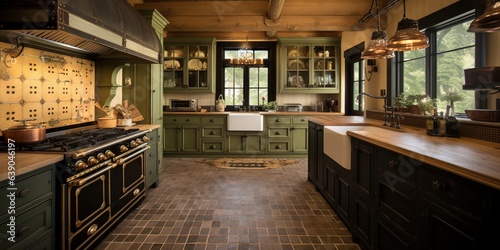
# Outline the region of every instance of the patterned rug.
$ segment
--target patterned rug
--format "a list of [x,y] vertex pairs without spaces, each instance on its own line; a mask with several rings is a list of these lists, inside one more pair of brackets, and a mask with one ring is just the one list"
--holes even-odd
[[196,159],[193,161],[197,162],[220,168],[233,169],[262,169],[275,168],[298,163],[299,161],[295,159],[288,159],[266,158],[226,158],[210,159],[204,158],[206,159]]

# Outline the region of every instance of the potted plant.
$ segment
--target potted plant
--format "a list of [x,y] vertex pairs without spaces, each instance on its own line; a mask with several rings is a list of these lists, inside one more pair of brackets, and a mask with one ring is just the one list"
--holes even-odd
[[397,111],[402,112],[410,113],[411,106],[415,105],[413,100],[412,100],[407,96],[403,93],[402,92],[399,96],[394,98],[394,108],[398,109],[397,110]]
[[266,109],[270,112],[275,112],[278,108],[278,102],[274,101],[270,101],[272,102],[268,102],[265,106]]
[[446,101],[450,106],[450,116],[454,116],[454,103],[458,101],[462,101],[464,97],[463,96],[461,93],[457,92],[449,91],[451,92],[447,92],[440,97],[440,98],[442,101]]

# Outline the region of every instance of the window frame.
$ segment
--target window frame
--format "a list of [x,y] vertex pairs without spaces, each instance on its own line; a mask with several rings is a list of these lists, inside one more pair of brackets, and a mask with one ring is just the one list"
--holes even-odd
[[[460,1],[418,20],[420,28],[426,35],[429,39],[430,46],[425,51],[425,87],[426,93],[432,98],[436,98],[437,94],[437,84],[436,80],[437,76],[436,72],[437,68],[436,59],[438,54],[436,52],[436,36],[437,32],[458,23],[470,20],[474,18],[477,11],[472,1]],[[395,52],[395,57],[392,61],[391,66],[393,70],[388,72],[392,80],[390,88],[394,94],[392,97],[398,96],[404,90],[404,73],[403,69],[404,65],[404,52]],[[485,37],[484,33],[475,33],[475,67],[483,67],[485,64]],[[486,91],[475,91],[475,108],[487,108],[487,96]]]
[[[276,101],[277,79],[277,69],[276,64],[277,50],[277,46],[276,42],[248,42],[248,50],[268,50],[268,59],[263,61],[268,70],[268,97],[266,102],[272,101]],[[227,64],[226,59],[224,59],[224,54],[225,50],[237,50],[245,48],[246,42],[217,42],[216,49],[216,97],[220,95],[224,96],[225,91],[224,80],[224,75]],[[234,111],[238,105],[226,105],[226,110],[230,111]],[[249,92],[249,86],[245,85],[244,92]],[[250,100],[244,100],[244,106],[249,106],[248,101]],[[248,67],[243,71],[248,73]],[[243,77],[248,78],[248,74]]]

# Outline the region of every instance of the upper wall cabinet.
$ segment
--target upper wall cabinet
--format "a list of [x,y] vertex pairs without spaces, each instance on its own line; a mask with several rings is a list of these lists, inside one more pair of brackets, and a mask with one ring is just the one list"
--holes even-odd
[[339,93],[340,77],[340,38],[279,38],[280,58],[280,93]]
[[164,92],[177,93],[181,92],[186,93],[214,93],[215,87],[215,38],[166,38],[164,41],[164,75],[163,80]]

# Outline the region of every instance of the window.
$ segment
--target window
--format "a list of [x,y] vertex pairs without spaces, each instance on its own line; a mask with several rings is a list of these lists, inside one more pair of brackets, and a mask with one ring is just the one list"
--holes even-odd
[[464,82],[464,69],[476,67],[475,63],[481,55],[476,55],[476,33],[466,32],[470,24],[474,17],[474,12],[467,9],[465,12],[463,9],[460,15],[450,14],[450,16],[460,16],[458,18],[443,20],[443,15],[438,13],[431,18],[428,17],[425,21],[429,23],[431,19],[433,23],[438,25],[428,24],[425,32],[429,39],[430,47],[425,50],[421,50],[401,52],[396,53],[397,91],[406,95],[417,94],[426,94],[433,98],[436,98],[438,111],[444,111],[448,102],[442,99],[444,95],[451,93],[455,93],[462,96],[463,100],[454,103],[456,113],[463,113],[465,109],[473,109],[475,105],[475,100],[474,91],[465,91],[461,89]]
[[[231,43],[218,43],[218,49],[217,66],[221,76],[217,76],[217,96],[221,93],[224,97],[228,110],[233,110],[240,106],[256,106],[263,105],[263,99],[266,102],[276,100],[276,76],[275,62],[276,52],[276,43],[250,43],[241,47],[241,43]],[[252,62],[256,61],[259,64],[246,64],[242,62],[246,60]]]

